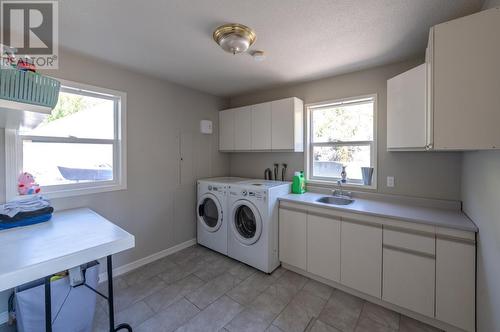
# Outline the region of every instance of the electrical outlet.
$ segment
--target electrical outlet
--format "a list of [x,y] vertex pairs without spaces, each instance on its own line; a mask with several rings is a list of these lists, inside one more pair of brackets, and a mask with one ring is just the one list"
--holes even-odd
[[394,187],[395,185],[395,180],[394,176],[387,176],[387,187]]

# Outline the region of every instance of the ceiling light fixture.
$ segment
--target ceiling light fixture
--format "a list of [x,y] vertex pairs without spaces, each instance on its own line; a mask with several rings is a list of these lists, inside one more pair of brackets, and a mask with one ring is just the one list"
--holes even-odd
[[215,30],[213,34],[213,38],[218,45],[225,51],[234,54],[245,52],[256,40],[256,35],[254,31],[250,28],[244,25],[236,23],[231,23],[220,26]]

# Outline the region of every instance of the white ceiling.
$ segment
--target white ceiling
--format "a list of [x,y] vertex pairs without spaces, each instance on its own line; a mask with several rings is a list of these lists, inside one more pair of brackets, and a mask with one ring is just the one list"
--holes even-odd
[[[479,11],[483,0],[244,0],[64,0],[60,2],[60,43],[62,47],[85,54],[216,95],[227,96],[276,85],[319,78],[403,60],[424,54],[429,27],[438,23]],[[268,56],[264,62],[255,62],[248,54],[234,56],[223,51],[212,40],[212,31],[219,25],[230,22],[238,22],[252,27],[257,32],[257,40],[252,49],[264,50]]]

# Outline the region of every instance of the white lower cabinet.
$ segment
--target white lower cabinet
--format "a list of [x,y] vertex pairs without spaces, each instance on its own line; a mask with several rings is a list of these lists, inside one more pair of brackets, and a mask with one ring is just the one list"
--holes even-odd
[[405,314],[405,309],[417,314],[432,318],[468,332],[475,332],[475,233],[460,231],[427,225],[414,225],[401,221],[374,219],[357,215],[340,217],[332,215],[329,210],[322,213],[319,209],[297,208],[281,203],[279,211],[279,255],[281,262],[338,284],[379,299],[389,304],[395,305]]
[[382,275],[382,226],[376,225],[364,224],[346,221],[342,221],[341,230],[341,284],[373,296],[381,299]]
[[341,226],[341,221],[332,217],[325,217],[312,214],[307,214],[307,271],[327,279],[339,282],[340,278]]
[[434,317],[435,274],[435,259],[431,255],[409,252],[396,248],[384,247],[383,252],[383,292],[382,299],[386,301],[411,310],[427,316]]
[[306,270],[306,264],[307,220],[307,216],[305,212],[296,211],[285,209],[279,209],[279,257],[281,262]]
[[440,320],[468,331],[475,331],[475,244],[453,239],[445,239],[437,238],[436,245],[436,318]]

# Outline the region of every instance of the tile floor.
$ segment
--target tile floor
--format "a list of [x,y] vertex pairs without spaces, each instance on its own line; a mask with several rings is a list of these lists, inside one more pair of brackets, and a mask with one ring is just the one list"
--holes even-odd
[[[304,331],[325,332],[351,331],[396,332],[439,331],[434,328],[295,273],[281,268],[268,275],[236,261],[200,246],[195,245],[124,275],[115,278],[115,297],[116,323],[128,322],[136,332],[149,331],[161,332],[166,331],[245,331],[300,332]],[[94,325],[94,332],[107,331],[107,308],[104,300],[98,300]],[[15,330],[5,326],[0,328],[0,332]]]

